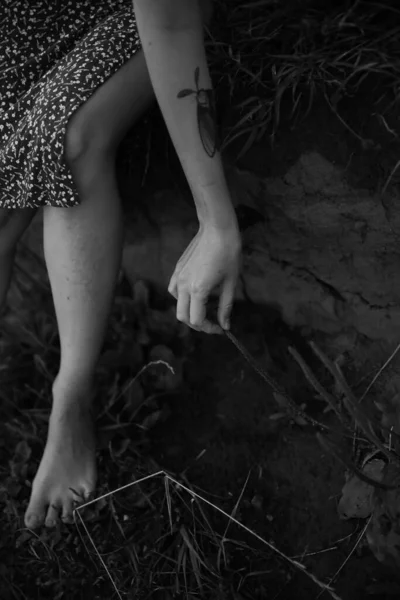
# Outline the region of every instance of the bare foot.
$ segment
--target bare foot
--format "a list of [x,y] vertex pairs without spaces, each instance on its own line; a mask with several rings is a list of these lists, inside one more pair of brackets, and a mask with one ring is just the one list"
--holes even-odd
[[93,422],[86,398],[81,402],[76,400],[65,405],[53,403],[53,410],[50,419],[48,437],[43,456],[32,486],[31,497],[25,515],[25,525],[32,529],[39,527],[44,523],[48,527],[54,527],[61,517],[64,522],[69,523],[73,521],[72,515],[75,501],[86,499],[94,491],[96,480],[95,447],[95,440]]

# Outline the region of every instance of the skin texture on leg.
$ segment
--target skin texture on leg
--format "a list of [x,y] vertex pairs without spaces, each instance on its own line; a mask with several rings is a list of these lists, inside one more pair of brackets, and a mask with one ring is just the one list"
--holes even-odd
[[80,197],[80,205],[72,208],[44,207],[44,249],[60,335],[61,359],[59,372],[53,386],[53,406],[50,419],[48,439],[42,460],[33,483],[31,497],[25,516],[26,525],[33,528],[43,524],[54,526],[60,513],[64,521],[70,521],[75,493],[84,498],[93,491],[96,479],[94,434],[91,414],[92,386],[95,368],[102,346],[120,264],[123,239],[121,206],[115,174],[115,156],[119,143],[132,125],[152,103],[154,97],[143,54],[139,52],[96,92],[93,96],[70,120],[66,138],[66,158],[70,166]]
[[18,241],[29,225],[36,211],[35,209],[0,209],[0,312],[4,306],[12,274],[12,269],[14,261],[15,253]]

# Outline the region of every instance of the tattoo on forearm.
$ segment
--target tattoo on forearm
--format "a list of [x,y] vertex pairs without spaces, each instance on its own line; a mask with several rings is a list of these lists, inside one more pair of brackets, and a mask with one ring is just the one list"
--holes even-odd
[[200,138],[203,146],[208,156],[213,157],[220,148],[220,143],[216,119],[216,111],[214,93],[212,89],[199,88],[199,74],[200,70],[197,66],[194,76],[196,89],[182,89],[177,95],[178,98],[183,98],[191,95],[195,95],[197,104],[197,119]]

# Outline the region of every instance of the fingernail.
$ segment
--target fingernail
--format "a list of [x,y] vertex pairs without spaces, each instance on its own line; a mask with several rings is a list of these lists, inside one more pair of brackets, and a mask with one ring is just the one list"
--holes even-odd
[[224,324],[224,328],[225,330],[229,330],[230,328],[230,320],[228,319],[226,320],[225,320]]

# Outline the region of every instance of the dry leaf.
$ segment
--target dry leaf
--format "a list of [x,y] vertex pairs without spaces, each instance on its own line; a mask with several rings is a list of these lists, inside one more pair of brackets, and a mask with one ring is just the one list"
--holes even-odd
[[[373,508],[373,503],[374,487],[366,482],[362,481],[355,475],[351,475],[347,480],[342,490],[342,495],[338,507],[338,512],[341,519],[360,518],[366,518],[371,515]],[[377,481],[381,481],[383,477],[383,470],[385,466],[385,462],[379,459],[375,459],[368,462],[362,469],[363,473],[372,479]]]

